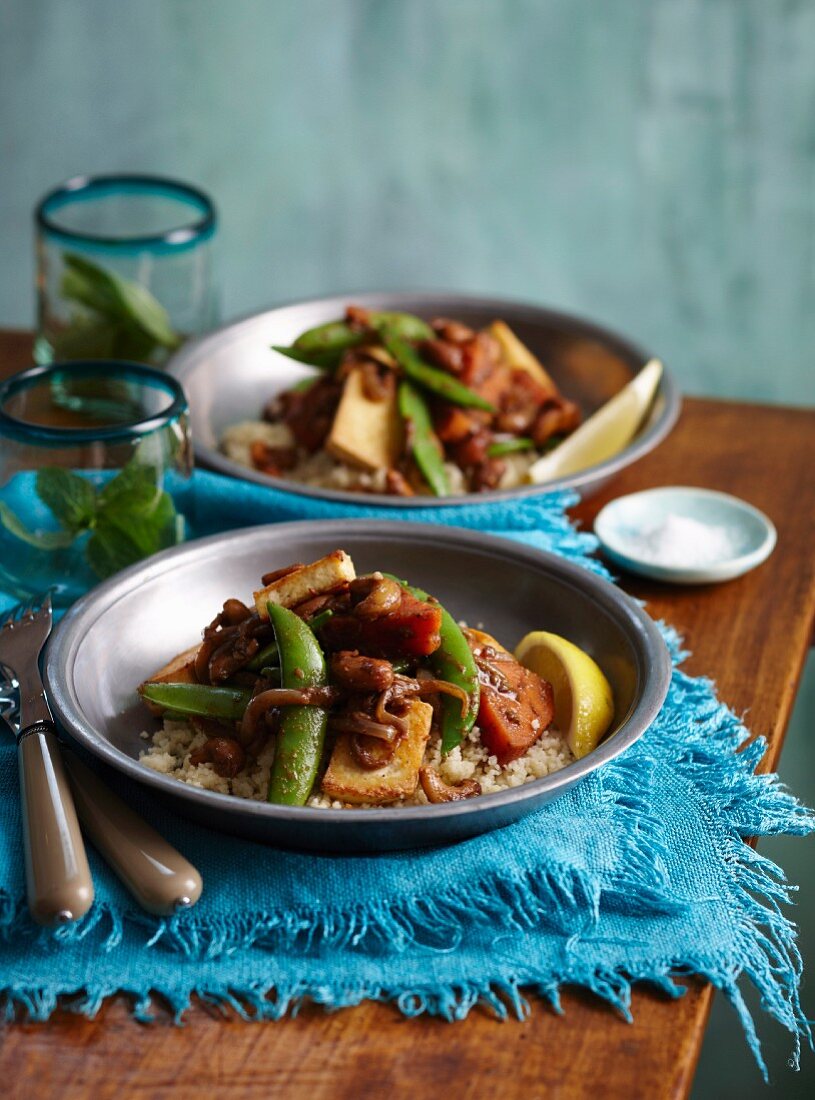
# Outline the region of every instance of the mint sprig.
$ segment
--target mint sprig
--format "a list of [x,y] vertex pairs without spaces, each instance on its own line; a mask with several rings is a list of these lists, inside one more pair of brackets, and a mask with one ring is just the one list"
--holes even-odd
[[89,564],[98,577],[102,579],[160,550],[176,544],[183,536],[183,520],[176,511],[172,497],[159,486],[157,467],[132,461],[98,490],[87,478],[61,467],[43,467],[36,473],[35,490],[40,499],[51,511],[60,524],[58,531],[31,531],[6,504],[0,501],[0,523],[15,537],[40,550],[54,550],[68,547],[83,534],[89,533],[84,552]]
[[62,297],[82,307],[72,319],[69,327],[55,339],[57,351],[65,358],[112,357],[146,361],[152,360],[158,350],[174,350],[182,340],[173,330],[166,310],[148,289],[135,281],[126,279],[75,253],[63,253],[64,270],[60,290]]

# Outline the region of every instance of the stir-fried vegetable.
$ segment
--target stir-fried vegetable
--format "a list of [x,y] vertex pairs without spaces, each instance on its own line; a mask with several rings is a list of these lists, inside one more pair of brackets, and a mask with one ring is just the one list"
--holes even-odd
[[[263,419],[286,430],[271,435],[265,425],[237,424],[225,431],[221,445],[230,457],[266,474],[329,486],[335,467],[348,473],[336,482],[344,488],[409,497],[429,491],[440,497],[451,492],[450,474],[456,467],[466,493],[512,488],[535,479],[536,460],[576,430],[583,414],[576,402],[563,395],[544,366],[500,319],[479,330],[459,320],[440,317],[429,323],[415,315],[348,305],[343,316],[302,332],[291,346],[275,345],[275,350],[322,372],[312,380],[296,384],[277,394],[264,408]],[[312,456],[323,451],[335,464],[311,463]]]
[[309,351],[293,346],[271,345],[272,349],[298,362],[325,370],[332,370],[337,366],[342,352],[324,351]]
[[411,345],[387,327],[382,330],[383,343],[409,379],[452,404],[479,409],[490,412],[496,411],[491,403],[448,373],[425,363]]
[[141,686],[140,693],[144,699],[163,709],[180,714],[232,721],[236,721],[241,718],[251,698],[251,691],[239,688],[219,687],[204,684],[148,682]]
[[[479,708],[480,689],[478,669],[470,648],[461,628],[446,608],[437,604],[441,612],[440,645],[431,656],[430,662],[438,678],[463,689],[469,699],[469,707],[465,712],[457,699],[449,695],[444,695],[441,702],[442,712],[442,752],[447,753],[460,744],[475,723]],[[428,602],[431,598],[427,593],[395,577],[390,577],[417,599]]]
[[535,446],[534,442],[531,438],[523,437],[519,437],[514,439],[497,441],[487,448],[487,454],[491,457],[500,457],[508,454],[522,452],[533,449]]
[[450,491],[448,477],[444,465],[443,449],[432,427],[432,422],[427,404],[418,389],[405,379],[400,383],[398,393],[399,409],[403,419],[408,426],[408,437],[412,453],[417,466],[435,495],[440,496],[448,496]]
[[260,670],[267,666],[272,667],[279,667],[280,661],[277,642],[273,640],[259,651],[255,657],[251,660],[247,666],[248,670],[255,671]]
[[308,620],[308,625],[312,632],[315,632],[321,629],[329,620],[333,615],[334,612],[330,609],[326,609]]
[[[332,321],[305,331],[297,338],[292,346],[273,345],[273,349],[295,360],[325,369],[332,369],[337,366],[342,355],[351,348],[359,346],[370,340],[369,333],[344,321]],[[369,315],[371,327],[375,329],[386,326],[395,334],[407,340],[432,339],[433,331],[425,322],[411,314],[373,310]]]
[[[327,725],[327,711],[323,706],[303,705],[282,707],[267,801],[292,805],[304,805],[312,790],[321,758]],[[282,689],[297,689],[324,686],[327,682],[325,658],[312,630],[297,614],[269,600],[267,608],[280,655]]]
[[[157,716],[185,718],[192,740],[183,766],[211,766],[221,778],[256,781],[274,750],[266,797],[275,804],[305,805],[318,782],[323,794],[350,803],[385,803],[422,796],[431,802],[457,801],[480,793],[478,775],[459,782],[458,757],[439,762],[424,759],[429,741],[446,756],[461,745],[463,761],[478,738],[502,766],[518,758],[542,735],[552,719],[551,685],[519,662],[493,638],[477,630],[463,629],[436,599],[418,587],[378,571],[357,576],[352,558],[340,549],[308,564],[297,562],[264,574],[253,605],[229,597],[203,632],[202,642],[174,658],[139,688],[145,703]],[[187,731],[170,728],[171,736],[185,737]]]

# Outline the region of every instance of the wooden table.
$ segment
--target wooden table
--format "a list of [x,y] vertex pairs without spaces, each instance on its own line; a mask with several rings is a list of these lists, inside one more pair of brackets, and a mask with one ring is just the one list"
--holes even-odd
[[[537,1001],[529,1020],[499,1022],[478,1009],[465,1021],[454,1025],[428,1018],[407,1021],[390,1007],[369,1004],[331,1014],[310,1007],[293,1020],[255,1024],[218,1018],[203,1008],[194,1009],[185,1028],[134,1024],[120,998],[108,1003],[93,1022],[58,1012],[47,1025],[20,1024],[0,1030],[0,1078],[11,1097],[29,1096],[190,1098],[218,1094],[244,1098],[295,1097],[323,1100],[441,1096],[447,1088],[459,1100],[481,1097],[642,1098],[683,1097],[690,1089],[712,998],[710,986],[692,982],[689,994],[674,1003],[642,990],[633,997],[634,1025],[626,1025],[605,1004],[577,992],[564,995],[564,1019]],[[815,466],[815,412],[688,398],[679,425],[664,445],[574,513],[586,526],[609,497],[660,484],[698,485],[733,492],[764,510],[778,526],[779,544],[769,561],[747,576],[716,587],[680,589],[626,579],[625,589],[647,600],[650,613],[679,627],[693,653],[686,668],[715,678],[721,695],[738,713],[749,708],[752,729],[768,736],[769,748],[762,766],[771,770],[778,758],[812,632],[815,609],[815,527],[812,489]],[[30,336],[0,332],[0,375],[29,363]]]

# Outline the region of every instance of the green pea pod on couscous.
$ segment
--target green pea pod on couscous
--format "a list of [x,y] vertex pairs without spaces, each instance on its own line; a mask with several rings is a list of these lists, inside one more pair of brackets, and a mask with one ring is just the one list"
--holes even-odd
[[[466,713],[462,714],[458,699],[445,695],[441,700],[442,715],[441,726],[441,751],[446,754],[459,745],[474,726],[479,709],[480,691],[478,668],[464,633],[454,618],[438,601],[434,600],[442,615],[440,631],[441,644],[429,659],[437,677],[462,688],[468,696],[469,706]],[[383,574],[394,580],[413,596],[425,602],[433,599],[428,593],[390,574]]]
[[386,349],[409,379],[434,394],[455,405],[480,409],[491,412],[496,411],[492,404],[450,374],[423,361],[415,349],[388,326],[384,326],[379,333]]
[[535,445],[534,440],[524,437],[518,437],[513,439],[497,441],[488,446],[487,453],[489,457],[500,457],[507,454],[518,453],[534,449]]
[[333,370],[338,364],[343,351],[312,351],[300,349],[295,346],[271,345],[271,349],[295,361],[327,371]]
[[147,682],[140,687],[140,694],[144,699],[165,711],[171,711],[177,714],[233,721],[240,720],[251,698],[251,691],[245,689],[213,686],[204,684],[163,682]]
[[[305,331],[298,336],[291,347],[275,346],[276,350],[293,358],[313,365],[330,368],[336,365],[344,352],[369,341],[369,331],[353,326],[343,319],[325,323]],[[411,314],[383,311],[371,311],[369,315],[371,327],[376,330],[386,327],[395,334],[406,340],[433,339],[433,331],[427,323]]]
[[399,384],[398,395],[399,411],[404,422],[409,425],[408,437],[413,458],[425,480],[436,496],[446,496],[451,493],[441,445],[434,432],[428,407],[420,392],[408,381],[403,379]]
[[[328,714],[326,708],[313,705],[283,706],[277,737],[268,793],[268,802],[304,806],[313,788],[324,745]],[[270,601],[267,606],[280,657],[281,688],[299,689],[324,686],[327,682],[326,664],[322,650],[312,630],[300,617],[290,610]]]

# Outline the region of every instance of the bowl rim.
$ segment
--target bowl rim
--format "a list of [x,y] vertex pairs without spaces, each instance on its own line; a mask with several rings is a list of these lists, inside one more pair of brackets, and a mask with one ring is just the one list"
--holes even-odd
[[[771,554],[777,544],[777,529],[768,516],[755,506],[737,496],[723,491],[688,485],[667,485],[654,487],[623,495],[607,503],[595,517],[594,531],[604,552],[614,561],[634,573],[671,583],[688,584],[716,583],[743,575],[764,562]],[[753,518],[763,532],[760,542],[753,548],[703,566],[675,566],[648,560],[631,553],[629,543],[619,537],[616,514],[626,502],[637,499],[669,498],[679,493],[726,504],[731,510]]]
[[506,567],[521,566],[552,572],[559,583],[578,589],[588,588],[603,612],[618,621],[622,615],[640,667],[638,694],[613,737],[585,757],[545,777],[506,790],[462,801],[430,806],[386,807],[353,810],[313,807],[292,807],[246,799],[193,787],[151,769],[110,744],[87,721],[78,700],[73,675],[78,648],[90,625],[129,592],[179,567],[187,556],[222,557],[229,543],[243,541],[261,541],[269,535],[269,525],[244,528],[199,539],[171,549],[127,569],[90,591],[67,612],[49,640],[44,663],[45,686],[57,721],[72,738],[115,771],[175,798],[205,807],[217,807],[226,817],[287,822],[333,823],[334,828],[386,821],[410,823],[431,817],[440,820],[459,819],[517,803],[569,786],[621,754],[637,741],[658,715],[668,691],[672,670],[670,653],[655,623],[635,601],[610,582],[583,567],[558,556],[509,539],[455,527],[413,523],[395,524],[391,521],[356,520],[302,521],[273,525],[294,536],[319,530],[327,545],[351,531],[379,540],[397,535],[401,541],[438,545],[440,540],[454,546],[493,553]]
[[[664,402],[658,418],[619,453],[584,470],[543,483],[475,494],[462,494],[441,498],[430,496],[406,498],[382,494],[354,492],[307,485],[261,473],[243,466],[197,438],[195,410],[191,408],[193,444],[196,460],[205,466],[228,476],[273,488],[295,497],[303,496],[341,503],[392,508],[396,510],[447,507],[460,507],[533,497],[541,494],[576,489],[586,484],[613,476],[654,449],[671,432],[679,417],[682,401],[678,385],[664,363],[657,394]],[[168,361],[165,368],[183,384],[197,366],[202,351],[230,342],[232,336],[272,314],[301,306],[322,306],[342,312],[349,301],[373,308],[395,309],[407,302],[426,302],[428,311],[433,312],[433,303],[445,302],[445,309],[470,308],[511,315],[510,321],[544,322],[565,327],[587,338],[603,343],[640,370],[654,357],[637,344],[615,331],[579,315],[517,299],[440,290],[363,291],[295,299],[244,315],[186,343]]]

